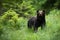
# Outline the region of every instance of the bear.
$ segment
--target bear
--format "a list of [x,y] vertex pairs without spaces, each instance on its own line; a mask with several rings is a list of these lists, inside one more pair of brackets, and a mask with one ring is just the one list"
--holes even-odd
[[38,30],[38,27],[41,27],[42,30],[46,24],[45,15],[45,10],[37,10],[37,12],[36,16],[33,17],[28,20],[28,28],[32,29],[32,26],[35,32]]

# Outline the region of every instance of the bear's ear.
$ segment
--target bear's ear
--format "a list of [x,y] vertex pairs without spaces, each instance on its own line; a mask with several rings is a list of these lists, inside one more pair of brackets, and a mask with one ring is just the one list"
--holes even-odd
[[40,11],[38,8],[37,13]]
[[45,13],[45,10],[42,11]]

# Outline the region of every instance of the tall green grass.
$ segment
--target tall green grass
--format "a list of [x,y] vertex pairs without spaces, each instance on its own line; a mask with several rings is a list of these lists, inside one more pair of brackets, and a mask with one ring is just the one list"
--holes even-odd
[[[22,17],[18,18],[18,20],[16,24],[18,26],[16,27],[17,29],[12,29],[8,27],[9,25],[4,26],[2,24],[3,28],[1,28],[2,29],[2,34],[1,33],[0,40],[60,40],[60,18],[59,17],[60,17],[60,10],[55,9],[50,11],[50,13],[48,15],[46,15],[46,27],[42,31],[41,28],[39,27],[38,32],[36,33],[33,32],[33,30],[30,30],[27,28],[27,21],[29,20],[25,18],[22,18]],[[11,26],[11,27],[13,27]],[[18,28],[17,28],[18,27]]]

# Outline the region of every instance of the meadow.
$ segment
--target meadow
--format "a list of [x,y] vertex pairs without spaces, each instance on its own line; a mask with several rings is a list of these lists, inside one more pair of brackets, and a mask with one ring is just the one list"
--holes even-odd
[[[60,0],[0,0],[0,40],[60,40]],[[46,18],[45,16],[46,21],[46,25],[44,29],[42,30],[41,31],[41,27],[39,27],[37,32],[35,34],[33,30],[34,29],[28,29],[27,23],[29,19],[33,16],[36,16],[36,12],[38,9],[42,9],[40,10],[44,9],[46,12]]]
[[[6,19],[6,14],[8,14],[8,12],[7,11],[5,15],[2,16],[0,21],[0,33],[1,35],[0,35],[0,40],[60,40],[60,18],[59,17],[60,17],[60,10],[55,9],[50,11],[50,14],[49,15],[46,15],[46,27],[42,31],[41,28],[39,27],[38,32],[34,33],[33,30],[29,30],[27,26],[28,19],[27,18],[19,17],[19,19],[15,13],[15,12],[13,12],[15,15],[13,15],[13,17],[11,19]],[[16,23],[14,23],[15,21],[14,19],[16,19],[17,20]],[[9,12],[11,15],[12,11]],[[14,16],[16,16],[15,18]],[[14,19],[12,19],[14,17]],[[7,20],[7,21],[6,21]],[[3,22],[4,21],[4,22]]]

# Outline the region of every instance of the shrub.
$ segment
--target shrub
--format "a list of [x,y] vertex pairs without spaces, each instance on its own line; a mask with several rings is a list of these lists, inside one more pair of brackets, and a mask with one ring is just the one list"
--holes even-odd
[[13,10],[11,9],[9,10],[8,11],[4,13],[5,14],[1,16],[0,24],[5,25],[3,26],[8,25],[10,28],[10,26],[13,27],[17,27],[15,26],[18,19],[18,14]]

